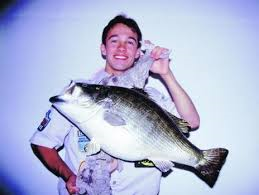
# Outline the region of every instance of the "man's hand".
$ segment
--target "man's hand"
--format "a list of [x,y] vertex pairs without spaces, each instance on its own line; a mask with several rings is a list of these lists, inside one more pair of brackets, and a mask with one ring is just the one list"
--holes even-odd
[[[169,57],[165,58],[163,57],[162,59],[161,56],[163,54],[169,52],[169,50],[165,48],[157,46],[152,50],[151,55],[151,57],[155,60],[150,69],[151,72],[158,74],[162,75],[161,76],[169,73],[170,69],[169,65],[170,61]],[[145,41],[145,43],[153,44],[150,41]]]
[[115,159],[112,159],[111,163],[109,165],[109,172],[112,173],[117,169],[119,168],[119,164],[118,160],[114,158]]
[[111,194],[111,189],[110,185],[111,173],[118,169],[119,164],[118,160],[113,158],[107,154],[102,151],[101,152],[95,155],[88,156],[85,161],[81,163],[78,171],[77,182],[76,182],[78,189],[76,189],[74,184],[76,179],[72,178],[69,178],[71,182],[67,182],[67,188],[71,195],[76,190],[82,194],[85,194],[87,191],[87,194]]
[[76,193],[80,191],[79,190],[76,186],[76,177],[77,179],[76,174],[75,176],[74,174],[70,176],[66,183],[66,187],[69,193],[70,195],[71,193],[71,195]]

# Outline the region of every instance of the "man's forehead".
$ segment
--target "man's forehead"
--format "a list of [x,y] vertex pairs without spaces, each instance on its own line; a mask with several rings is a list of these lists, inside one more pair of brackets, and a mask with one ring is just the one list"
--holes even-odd
[[116,37],[117,35],[117,37],[123,35],[123,36],[127,36],[133,39],[137,39],[138,37],[137,33],[135,32],[129,27],[128,26],[121,23],[118,23],[109,30],[107,36],[108,34],[107,39],[108,39],[112,37]]

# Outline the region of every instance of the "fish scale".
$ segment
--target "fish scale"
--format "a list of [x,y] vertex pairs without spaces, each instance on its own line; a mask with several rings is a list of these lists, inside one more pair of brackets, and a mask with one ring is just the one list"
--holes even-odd
[[[169,154],[174,152],[178,150],[182,151],[195,153],[199,153],[199,151],[192,151],[192,147],[190,147],[191,142],[181,142],[182,139],[174,139],[180,137],[182,138],[183,136],[176,126],[172,123],[168,123],[167,120],[161,120],[161,116],[168,117],[163,113],[158,114],[155,109],[157,105],[151,101],[143,101],[147,98],[141,94],[137,95],[130,93],[126,93],[132,91],[127,90],[127,92],[122,93],[118,93],[111,98],[114,102],[114,108],[124,118],[128,121],[127,125],[131,126],[127,130],[133,129],[137,126],[140,128],[145,129],[145,131],[132,131],[133,135],[137,140],[141,140],[145,143],[145,147],[152,146],[152,149],[159,149]],[[153,127],[147,128],[146,124],[152,124],[150,121],[154,121],[153,124]],[[175,144],[175,148],[167,147],[173,142]],[[159,136],[164,142],[157,141]],[[148,137],[150,139],[143,139],[144,137]],[[142,108],[147,108],[144,112]],[[122,99],[125,101],[116,101]],[[176,131],[172,131],[171,129],[176,129]],[[148,121],[147,118],[153,119]],[[142,114],[146,112],[146,116]]]
[[87,149],[89,155],[97,153],[101,149],[113,156],[120,159],[130,161],[137,161],[147,159],[152,160],[156,167],[162,171],[167,171],[172,168],[173,163],[181,164],[193,167],[204,181],[211,187],[213,187],[228,154],[228,150],[224,148],[217,148],[205,150],[201,150],[189,141],[182,132],[182,125],[186,126],[182,120],[170,114],[149,98],[147,94],[139,89],[130,89],[122,87],[98,85],[82,83],[78,82],[73,84],[64,94],[50,98],[54,108],[55,108],[87,135],[91,140]]

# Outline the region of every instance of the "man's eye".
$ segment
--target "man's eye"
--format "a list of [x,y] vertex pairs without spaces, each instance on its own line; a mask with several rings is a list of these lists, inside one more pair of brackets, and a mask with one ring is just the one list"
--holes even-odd
[[116,43],[118,41],[116,40],[111,40],[111,43]]
[[134,45],[134,42],[132,41],[128,41],[128,44],[133,45]]

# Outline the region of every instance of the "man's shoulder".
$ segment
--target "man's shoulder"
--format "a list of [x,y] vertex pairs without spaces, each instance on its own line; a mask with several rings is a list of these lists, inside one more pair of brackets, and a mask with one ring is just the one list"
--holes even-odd
[[103,78],[107,77],[108,76],[110,75],[103,69],[105,68],[102,68],[98,70],[94,73],[92,75],[88,81],[95,82],[99,82],[103,80]]
[[99,70],[91,75],[89,79],[81,78],[79,78],[73,79],[67,82],[60,92],[61,95],[64,91],[65,91],[74,83],[87,83],[91,84],[100,83],[103,79],[109,75],[103,68]]
[[87,83],[91,82],[92,79],[84,79],[78,78],[80,79],[74,79],[73,82],[78,83]]

